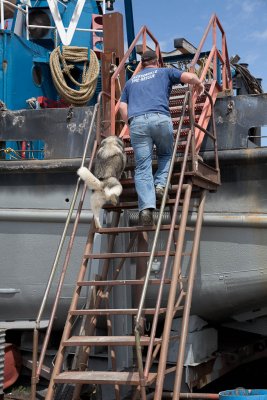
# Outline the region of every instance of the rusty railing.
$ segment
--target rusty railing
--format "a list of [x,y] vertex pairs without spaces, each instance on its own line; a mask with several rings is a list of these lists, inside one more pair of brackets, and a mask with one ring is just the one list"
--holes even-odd
[[[195,72],[195,68],[199,59],[200,55],[209,33],[212,31],[212,48],[211,50],[204,68],[201,74],[200,79],[204,81],[207,73],[209,69],[212,71],[213,77],[221,88],[221,90],[232,89],[232,82],[230,66],[225,33],[219,20],[215,13],[211,18],[202,38],[195,55],[190,66],[190,72]],[[221,47],[222,48],[221,53],[218,48],[217,28],[220,30],[222,38]],[[218,80],[218,72],[220,69],[221,65],[221,84]]]
[[[122,59],[119,65],[114,73],[111,78],[111,101],[110,99],[111,111],[110,115],[111,117],[111,134],[114,134],[115,130],[116,117],[119,110],[120,100],[116,101],[115,95],[116,91],[116,81],[121,73],[125,71],[125,64],[129,56],[133,50],[140,38],[142,38],[142,48],[144,53],[147,47],[147,37],[148,35],[155,45],[155,51],[158,57],[160,65],[163,65],[159,44],[158,42],[145,25],[140,30],[136,37]],[[141,64],[140,61],[133,75],[137,74],[141,68]],[[126,131],[127,127],[125,126],[122,131],[121,135]]]

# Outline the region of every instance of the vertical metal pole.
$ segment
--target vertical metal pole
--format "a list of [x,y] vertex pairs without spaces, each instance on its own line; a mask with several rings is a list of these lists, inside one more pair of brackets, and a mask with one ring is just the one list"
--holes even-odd
[[110,132],[111,134],[115,134],[115,104],[116,106],[115,93],[116,93],[115,88],[116,80],[111,79],[111,85],[110,92],[111,90],[110,109],[110,122],[111,120]]
[[[116,353],[115,346],[111,346],[113,347],[110,347],[110,353],[112,368],[113,371],[116,371],[116,364],[117,366],[116,357]],[[107,314],[107,331],[109,336],[112,336],[113,331],[112,330],[112,325],[111,318],[110,314]],[[115,392],[115,398],[116,400],[120,400],[120,388],[119,384],[115,384],[114,386]],[[110,308],[109,303],[109,292],[107,292],[104,300],[106,305],[106,309],[108,309]]]
[[4,4],[3,0],[0,0],[0,4],[1,16],[1,29],[4,30]]
[[220,173],[219,160],[218,155],[218,151],[217,136],[216,125],[215,121],[214,106],[212,101],[211,96],[209,96],[210,100],[211,107],[211,111],[212,115],[211,114],[212,122],[212,131],[214,138],[214,149],[215,165],[216,169],[218,172],[219,175]]
[[228,86],[227,77],[227,72],[226,74],[227,69],[226,50],[226,42],[225,33],[223,33],[222,36],[222,53],[223,63],[222,80],[222,87],[224,91]]
[[37,375],[37,368],[38,350],[39,332],[35,327],[33,335],[33,352],[32,365],[31,384],[31,400],[36,400],[36,396],[37,384],[39,379]]
[[26,39],[29,40],[29,8],[27,4],[26,7]]
[[[135,37],[134,21],[133,16],[132,4],[132,0],[124,0],[125,17],[126,23],[127,36],[128,46],[129,48]],[[131,62],[136,61],[136,52],[135,47],[129,56],[129,61]]]
[[[213,23],[213,29],[212,33],[213,45],[214,46],[216,47],[217,38],[217,34],[216,30],[217,26],[217,21],[215,16]],[[217,80],[217,48],[215,50],[213,62],[213,75],[215,80]]]
[[146,50],[147,42],[147,34],[146,29],[143,33],[143,52],[147,51]]
[[180,339],[178,352],[176,373],[174,387],[173,395],[173,399],[179,399],[180,393],[182,376],[184,359],[186,342],[187,338],[188,328],[192,298],[193,288],[196,269],[198,252],[200,240],[200,236],[202,225],[204,210],[206,195],[206,190],[203,190],[200,200],[200,202],[197,219],[193,245],[192,252],[191,261],[189,269],[188,284],[183,316],[182,323]]

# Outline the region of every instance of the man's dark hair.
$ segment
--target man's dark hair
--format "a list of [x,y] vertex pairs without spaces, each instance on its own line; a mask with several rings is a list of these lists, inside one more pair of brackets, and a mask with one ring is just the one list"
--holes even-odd
[[147,50],[142,54],[141,59],[142,65],[145,66],[151,64],[156,63],[157,59],[158,59],[157,56],[156,52],[152,50]]

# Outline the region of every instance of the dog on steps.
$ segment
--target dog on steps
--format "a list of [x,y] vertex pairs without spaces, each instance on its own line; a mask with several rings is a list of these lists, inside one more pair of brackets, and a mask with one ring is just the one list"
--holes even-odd
[[124,144],[122,140],[116,136],[110,136],[102,140],[96,155],[92,174],[86,167],[81,167],[77,172],[80,177],[85,183],[88,188],[93,190],[91,197],[91,206],[94,217],[95,224],[97,228],[101,228],[100,220],[99,217],[101,209],[105,203],[110,202],[114,205],[116,205],[119,197],[122,192],[122,187],[119,181],[126,165],[126,155],[124,149]]

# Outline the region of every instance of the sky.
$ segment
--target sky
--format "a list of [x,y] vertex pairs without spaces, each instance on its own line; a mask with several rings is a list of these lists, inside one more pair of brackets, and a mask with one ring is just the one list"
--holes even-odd
[[[135,29],[136,35],[142,26],[146,25],[159,42],[162,51],[170,51],[174,49],[173,44],[174,38],[184,37],[197,48],[212,15],[216,13],[222,25],[226,35],[229,57],[238,54],[241,62],[249,64],[249,70],[254,77],[263,79],[262,86],[265,92],[267,92],[267,0],[132,0]],[[124,12],[124,0],[116,0],[114,4],[115,11]],[[125,35],[125,42],[127,42],[126,33]],[[209,50],[209,48],[204,48],[204,50]]]

